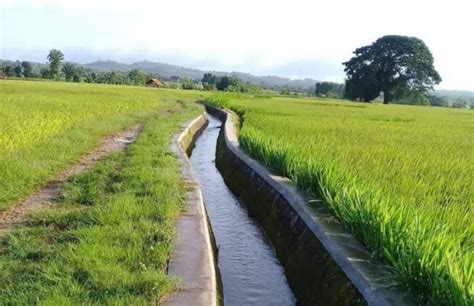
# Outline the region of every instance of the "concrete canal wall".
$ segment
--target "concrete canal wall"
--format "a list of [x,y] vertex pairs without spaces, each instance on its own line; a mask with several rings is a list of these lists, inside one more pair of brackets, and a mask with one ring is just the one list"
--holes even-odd
[[173,151],[179,159],[182,174],[185,181],[187,191],[186,198],[186,209],[182,216],[177,220],[177,230],[175,247],[169,264],[168,273],[180,279],[179,290],[163,302],[165,305],[174,306],[190,305],[213,306],[220,304],[220,293],[215,244],[211,228],[209,223],[200,188],[188,157],[192,150],[195,142],[208,123],[206,113],[186,124],[175,138],[172,145]]
[[318,199],[311,199],[297,189],[289,179],[271,174],[269,170],[251,158],[239,148],[235,114],[207,105],[206,110],[221,120],[224,125],[218,138],[216,164],[227,185],[241,202],[246,205],[250,213],[262,226],[275,247],[279,259],[284,267],[290,284],[300,305],[414,305],[414,299],[396,284],[391,277],[387,267],[378,260],[373,258],[368,250],[349,233],[328,211]]

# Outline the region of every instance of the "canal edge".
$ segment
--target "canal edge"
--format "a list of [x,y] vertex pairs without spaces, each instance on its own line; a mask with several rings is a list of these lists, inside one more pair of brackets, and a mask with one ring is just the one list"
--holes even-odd
[[[377,305],[416,305],[413,296],[404,289],[389,276],[388,267],[377,259],[336,220],[322,205],[321,200],[310,198],[300,190],[287,178],[272,174],[268,169],[242,151],[239,146],[235,120],[237,115],[227,110],[214,107],[206,103],[206,111],[223,121],[223,128],[219,136],[216,163],[229,188],[247,207],[252,215],[262,226],[274,245],[277,255],[285,269],[290,285],[301,305],[329,304],[334,305],[360,304]],[[316,208],[308,202],[319,202]]]
[[197,139],[208,124],[207,114],[204,113],[183,125],[179,133],[174,137],[171,147],[173,152],[178,159],[186,188],[186,209],[178,219],[176,223],[176,235],[175,242],[168,267],[168,274],[177,277],[179,281],[178,290],[163,301],[163,305],[172,306],[191,305],[214,306],[221,305],[221,289],[219,274],[217,266],[217,248],[204,203],[201,190],[190,161],[189,156]]

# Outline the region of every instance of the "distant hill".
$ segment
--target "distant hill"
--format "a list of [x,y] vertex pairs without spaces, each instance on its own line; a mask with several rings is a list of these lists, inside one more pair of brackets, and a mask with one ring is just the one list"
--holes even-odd
[[434,94],[439,96],[443,96],[451,98],[474,98],[474,92],[470,91],[452,90],[438,90],[434,91]]
[[127,71],[132,69],[134,69],[129,67],[129,65],[113,61],[98,61],[91,63],[82,65],[83,67],[95,70],[102,71],[108,71],[112,70],[119,71]]
[[202,79],[203,74],[209,72],[219,76],[229,76],[234,75],[247,82],[260,85],[267,88],[275,88],[275,89],[287,86],[293,89],[303,90],[307,90],[314,87],[317,80],[307,79],[292,80],[288,78],[276,76],[256,76],[248,73],[236,72],[208,71],[183,67],[182,66],[146,61],[137,62],[132,64],[128,64],[112,61],[98,61],[82,65],[87,68],[103,71],[109,70],[122,71],[128,71],[132,69],[139,69],[149,73],[156,74],[163,78],[168,79],[174,76],[181,77],[189,77],[196,80]]

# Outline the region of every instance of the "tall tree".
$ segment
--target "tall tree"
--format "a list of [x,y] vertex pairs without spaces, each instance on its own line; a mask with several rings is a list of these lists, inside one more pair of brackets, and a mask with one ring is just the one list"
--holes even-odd
[[23,75],[26,77],[32,77],[33,75],[32,70],[33,72],[33,68],[31,63],[27,61],[22,61],[21,64],[23,71]]
[[126,75],[122,72],[112,70],[101,75],[100,78],[99,83],[112,84],[125,84],[126,82]]
[[184,77],[182,78],[181,79],[181,88],[184,89],[191,90],[195,88],[195,85],[192,79],[188,77]]
[[13,67],[9,65],[5,64],[2,68],[3,72],[5,75],[5,76],[10,77],[15,75]]
[[89,83],[93,83],[97,82],[98,78],[98,76],[96,72],[89,70],[85,70],[84,72],[85,78],[85,82]]
[[76,67],[74,64],[70,63],[65,63],[62,68],[62,71],[64,74],[66,81],[72,81],[74,78],[75,73],[76,75]]
[[51,74],[49,69],[44,67],[40,69],[40,72],[41,78],[46,79],[47,79],[51,78]]
[[335,98],[337,97],[339,98],[343,96],[344,92],[344,86],[345,85],[331,82],[317,82],[315,86],[315,95],[318,96],[322,96]]
[[148,77],[147,74],[144,73],[138,69],[133,69],[128,72],[127,77],[132,85],[145,85],[146,82]]
[[23,75],[23,69],[20,62],[18,60],[15,65],[14,72],[16,77],[22,77]]
[[216,84],[217,78],[216,76],[210,73],[206,73],[203,75],[202,82],[203,88],[206,90],[213,90],[216,88]]
[[49,71],[50,73],[50,77],[55,80],[59,80],[60,73],[61,61],[64,60],[64,55],[60,50],[56,49],[51,49],[48,54],[47,58],[50,63],[50,67]]
[[75,66],[73,77],[73,81],[75,82],[79,82],[81,81],[83,77],[85,72],[84,73],[84,68],[81,66]]
[[231,84],[231,81],[229,77],[225,76],[223,77],[222,77],[218,80],[217,80],[216,84],[217,90],[222,91],[226,91]]
[[346,66],[345,71],[347,74],[345,96],[351,99],[366,101],[370,101],[376,98],[382,91],[385,104],[403,96],[422,95],[426,95],[433,85],[441,83],[441,77],[435,69],[433,63],[433,57],[430,51],[424,42],[418,38],[393,35],[389,35],[378,39],[373,44],[359,48],[354,51],[355,56],[348,61],[343,63]]

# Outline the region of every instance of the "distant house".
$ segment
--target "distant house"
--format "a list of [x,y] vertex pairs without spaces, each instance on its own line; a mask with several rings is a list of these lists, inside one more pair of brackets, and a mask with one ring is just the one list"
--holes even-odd
[[162,87],[164,86],[163,82],[157,79],[151,79],[147,81],[145,85],[148,87],[158,87],[156,88]]

